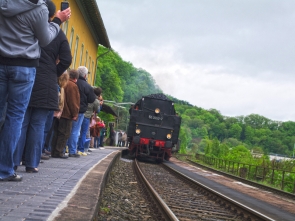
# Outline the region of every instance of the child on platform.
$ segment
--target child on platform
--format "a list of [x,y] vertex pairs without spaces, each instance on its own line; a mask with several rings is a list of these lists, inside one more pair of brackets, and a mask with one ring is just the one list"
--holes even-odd
[[104,127],[105,127],[104,123],[102,123],[101,119],[98,117],[95,118],[96,124],[90,128],[90,134],[93,138],[94,136],[94,143],[93,147],[95,148],[99,148],[100,140],[100,129]]

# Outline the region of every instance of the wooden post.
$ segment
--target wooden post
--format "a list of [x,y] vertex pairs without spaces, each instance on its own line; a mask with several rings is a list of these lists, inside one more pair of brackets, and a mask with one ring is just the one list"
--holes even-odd
[[273,184],[274,174],[274,169],[272,169],[271,184]]
[[283,171],[282,179],[282,183],[281,190],[285,189],[284,188],[284,181],[285,171]]

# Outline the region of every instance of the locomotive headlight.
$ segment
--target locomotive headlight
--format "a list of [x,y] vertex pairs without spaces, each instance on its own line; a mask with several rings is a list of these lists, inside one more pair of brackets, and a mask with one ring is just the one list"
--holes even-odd
[[171,139],[172,135],[171,134],[167,134],[167,137],[166,135],[167,139]]
[[136,134],[140,134],[141,132],[141,130],[137,128],[136,131],[135,129]]
[[155,111],[156,114],[159,114],[160,113],[160,109],[158,108],[156,108]]

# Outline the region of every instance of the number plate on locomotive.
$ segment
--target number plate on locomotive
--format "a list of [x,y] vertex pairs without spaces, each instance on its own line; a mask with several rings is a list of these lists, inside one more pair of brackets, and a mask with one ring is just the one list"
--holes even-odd
[[154,116],[150,115],[149,116],[148,115],[149,119],[158,120],[163,120],[163,117],[158,116]]

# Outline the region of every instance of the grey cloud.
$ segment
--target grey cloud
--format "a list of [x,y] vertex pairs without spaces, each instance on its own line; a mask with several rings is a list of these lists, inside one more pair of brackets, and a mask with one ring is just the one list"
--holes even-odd
[[[206,93],[201,100],[193,97],[188,100],[194,104],[202,104],[206,108],[215,108],[230,114],[241,112],[241,114],[255,111],[259,114],[263,113],[281,119],[295,115],[289,113],[293,96],[289,94],[287,100],[284,91],[284,84],[295,81],[294,69],[295,27],[295,1],[291,0],[280,1],[276,0],[180,0],[176,1],[166,0],[145,0],[141,1],[135,0],[99,0],[98,4],[108,33],[113,46],[119,46],[122,51],[118,51],[123,57],[130,58],[132,63],[140,65],[154,76],[160,86],[168,90],[181,84],[181,93],[172,95],[185,100],[186,94],[184,89],[187,83],[191,83],[191,79],[187,79],[181,67],[193,66],[191,76],[199,76],[201,82],[211,81],[202,71],[206,70],[210,75],[216,76],[216,81],[225,80],[225,87],[218,88],[216,82],[212,82],[212,87],[205,87]],[[251,83],[256,85],[252,95],[240,108],[233,106],[229,103],[221,104],[218,93],[222,92],[222,96],[238,100],[240,97],[233,97],[227,89],[232,84],[226,85],[226,80],[230,82],[233,77],[236,83],[243,84],[242,89],[247,91],[245,80],[252,79]],[[276,87],[280,89],[275,98],[267,98],[267,94],[271,94]],[[183,79],[172,77],[165,81],[168,74],[183,75]],[[259,105],[271,107],[276,103],[283,109],[279,114],[280,107],[264,109]],[[245,93],[240,88],[236,88],[236,93],[244,97]],[[258,88],[259,84],[263,84],[263,92]],[[178,66],[170,68],[169,64],[178,64]],[[217,101],[211,98],[217,96]],[[192,88],[197,93],[201,92]],[[280,97],[285,97],[282,102]]]

